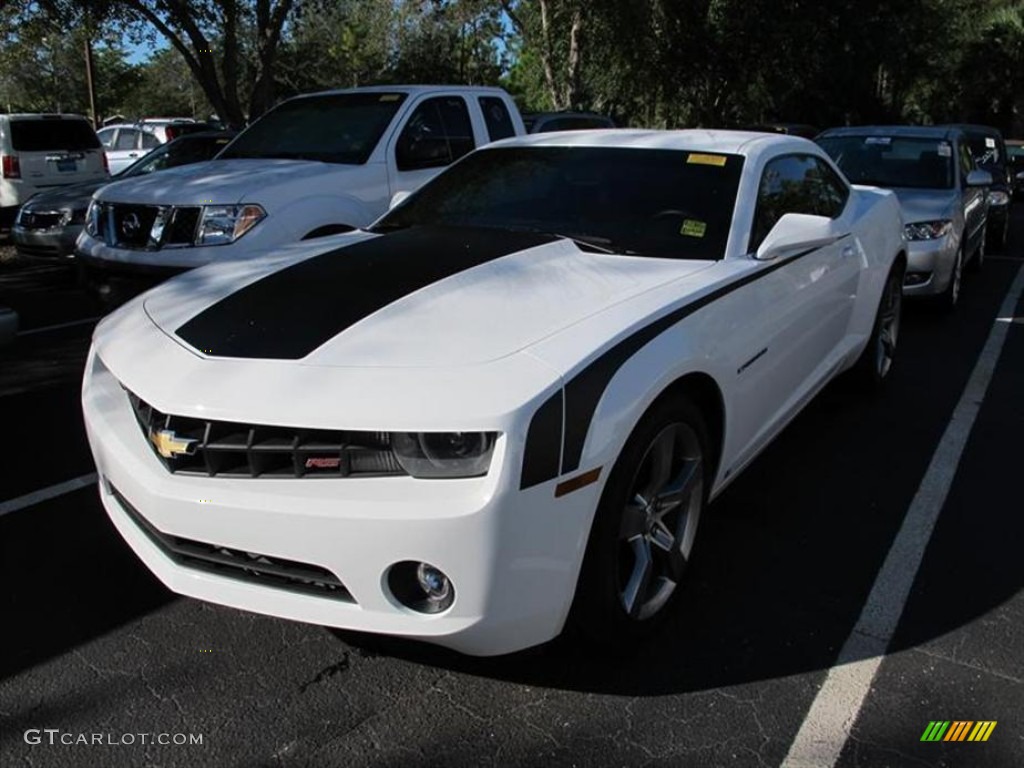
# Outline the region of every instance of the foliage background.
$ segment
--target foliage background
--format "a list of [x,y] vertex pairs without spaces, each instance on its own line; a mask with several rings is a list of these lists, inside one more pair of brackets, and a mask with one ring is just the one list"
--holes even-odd
[[83,60],[87,40],[93,47],[98,115],[220,115],[226,122],[243,124],[286,96],[311,90],[378,83],[446,82],[501,85],[513,93],[524,110],[589,109],[614,115],[620,124],[653,127],[738,126],[774,121],[807,123],[817,126],[879,122],[924,123],[966,121],[996,125],[1008,135],[1024,136],[1024,0],[75,0],[10,0],[0,7],[0,110],[89,112]]

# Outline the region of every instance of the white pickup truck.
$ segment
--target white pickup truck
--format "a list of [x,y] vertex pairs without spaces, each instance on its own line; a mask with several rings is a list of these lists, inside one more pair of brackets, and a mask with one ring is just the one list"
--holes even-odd
[[91,283],[106,277],[161,277],[219,260],[245,258],[277,246],[367,226],[386,211],[394,195],[413,191],[460,157],[483,144],[526,132],[514,101],[502,89],[464,86],[384,86],[331,91],[299,96],[280,103],[245,130],[213,160],[104,186],[94,196],[75,253]]

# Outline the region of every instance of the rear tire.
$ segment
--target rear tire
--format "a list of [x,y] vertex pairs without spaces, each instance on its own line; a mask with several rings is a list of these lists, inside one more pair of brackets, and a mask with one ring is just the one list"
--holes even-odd
[[707,499],[710,481],[707,428],[700,411],[686,398],[674,397],[658,401],[637,424],[613,467],[598,506],[588,542],[569,625],[587,641],[606,648],[623,649],[652,634],[662,623],[679,591],[679,587],[690,556],[699,520]]

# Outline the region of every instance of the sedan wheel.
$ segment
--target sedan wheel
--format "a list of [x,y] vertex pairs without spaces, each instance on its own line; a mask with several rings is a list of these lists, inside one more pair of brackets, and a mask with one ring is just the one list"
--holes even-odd
[[706,430],[701,413],[685,399],[669,399],[655,405],[634,429],[609,477],[597,511],[588,544],[570,621],[590,640],[602,645],[621,646],[645,636],[658,627],[681,583],[690,556],[707,492],[708,464]]
[[950,311],[956,308],[958,303],[961,289],[963,266],[963,247],[956,254],[955,260],[949,282],[946,289],[940,297],[940,303],[943,309]]

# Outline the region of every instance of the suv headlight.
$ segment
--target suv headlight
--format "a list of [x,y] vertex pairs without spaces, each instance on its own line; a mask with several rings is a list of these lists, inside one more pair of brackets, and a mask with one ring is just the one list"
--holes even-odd
[[409,475],[419,478],[460,478],[484,475],[488,471],[497,434],[492,432],[433,432],[429,433],[392,433],[391,445],[397,461]]
[[911,223],[905,225],[905,234],[908,240],[915,241],[939,239],[950,232],[952,228],[952,222],[949,220],[936,220],[930,221]]
[[91,199],[85,214],[85,228],[88,234],[93,237],[98,237],[99,225],[100,207],[95,199]]
[[244,205],[216,205],[204,206],[195,241],[196,246],[230,244],[237,240],[267,216],[262,206],[252,204]]

